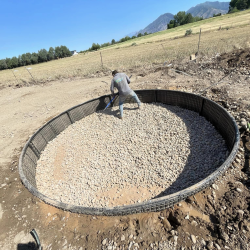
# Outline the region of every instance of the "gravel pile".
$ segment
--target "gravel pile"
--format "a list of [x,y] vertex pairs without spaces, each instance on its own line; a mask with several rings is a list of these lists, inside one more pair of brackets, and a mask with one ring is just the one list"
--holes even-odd
[[95,113],[73,124],[47,145],[40,158],[37,165],[37,173],[36,177],[38,190],[49,197],[62,202],[77,205],[92,207],[109,207],[132,204],[145,201],[163,195],[170,194],[193,185],[211,174],[226,158],[228,154],[225,143],[222,138],[211,124],[197,113],[177,107],[160,104],[144,104],[141,110],[137,109],[135,104],[125,104],[123,120],[117,119],[118,107],[108,110]]

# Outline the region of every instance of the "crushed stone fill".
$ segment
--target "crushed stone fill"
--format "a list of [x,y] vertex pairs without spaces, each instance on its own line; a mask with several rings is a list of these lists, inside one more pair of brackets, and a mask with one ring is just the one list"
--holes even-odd
[[117,119],[119,112],[118,107],[92,114],[71,125],[47,145],[37,164],[36,180],[38,190],[45,195],[60,202],[87,207],[110,207],[133,204],[176,192],[195,184],[205,178],[219,167],[225,160],[228,155],[226,144],[222,137],[206,119],[195,112],[174,106],[152,103],[154,104],[146,104],[139,110],[135,104],[124,104],[124,120]]

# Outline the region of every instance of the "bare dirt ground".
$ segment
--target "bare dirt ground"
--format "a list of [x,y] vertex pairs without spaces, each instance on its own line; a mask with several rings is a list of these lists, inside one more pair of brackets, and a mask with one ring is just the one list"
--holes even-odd
[[[170,70],[157,64],[154,70],[148,71],[141,69],[128,69],[124,70],[128,75],[133,74],[131,86],[134,90],[139,89],[153,89],[157,88],[197,92],[213,84],[214,86],[203,93],[207,97],[216,101],[230,111],[240,125],[241,137],[241,146],[235,161],[225,174],[219,178],[215,185],[162,212],[132,215],[120,217],[97,217],[75,214],[55,208],[44,203],[32,195],[21,183],[18,172],[18,160],[22,149],[29,137],[48,120],[69,108],[90,99],[109,93],[109,85],[102,81],[110,83],[111,77],[105,72],[98,72],[90,79],[77,79],[57,81],[42,85],[8,87],[0,90],[1,115],[0,120],[0,162],[1,166],[0,181],[0,249],[8,250],[35,249],[33,238],[29,234],[30,230],[35,228],[39,236],[44,249],[183,249],[250,249],[250,183],[249,179],[250,169],[250,156],[249,135],[242,126],[243,119],[250,120],[250,49],[237,51],[211,58],[200,55],[196,61],[185,60],[180,62],[173,61]],[[173,248],[162,247],[161,242],[173,242]],[[222,83],[216,83],[223,78]]]

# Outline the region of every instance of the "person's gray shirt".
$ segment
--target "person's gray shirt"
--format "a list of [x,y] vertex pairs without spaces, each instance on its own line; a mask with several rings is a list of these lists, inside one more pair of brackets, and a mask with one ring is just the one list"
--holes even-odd
[[111,82],[110,91],[111,89],[112,94],[114,94],[114,87],[116,87],[118,89],[120,97],[129,95],[132,91],[129,86],[130,80],[128,76],[124,73],[116,73]]

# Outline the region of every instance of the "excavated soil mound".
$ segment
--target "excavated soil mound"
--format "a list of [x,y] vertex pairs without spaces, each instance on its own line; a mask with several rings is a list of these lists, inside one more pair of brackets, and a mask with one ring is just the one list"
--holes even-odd
[[250,49],[241,49],[237,50],[232,51],[234,52],[229,53],[225,53],[220,55],[217,59],[219,65],[224,68],[232,68],[240,66],[241,67],[245,67],[246,69],[250,69]]

